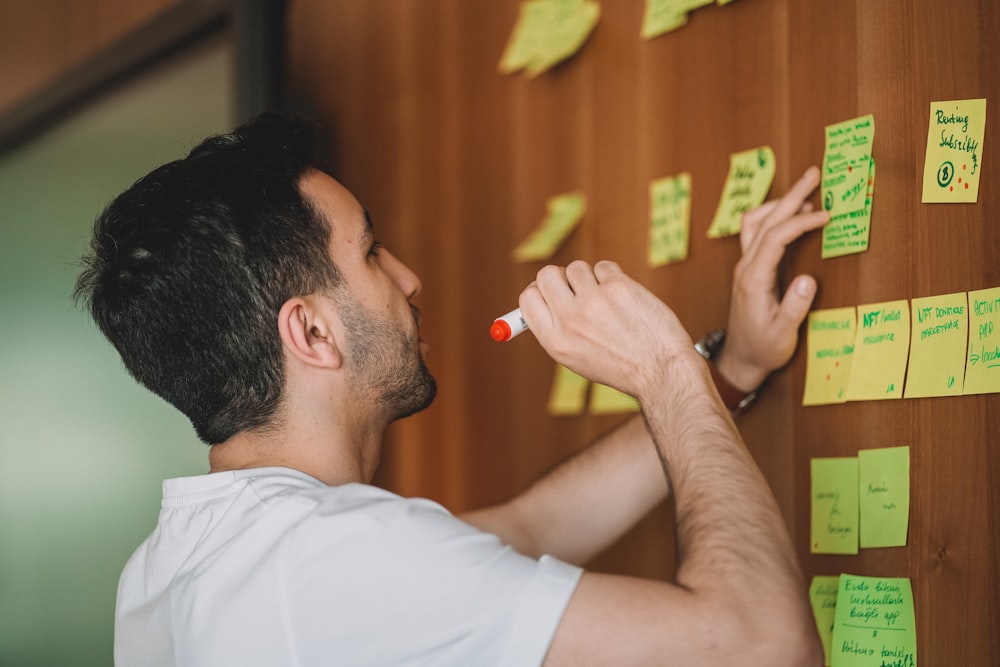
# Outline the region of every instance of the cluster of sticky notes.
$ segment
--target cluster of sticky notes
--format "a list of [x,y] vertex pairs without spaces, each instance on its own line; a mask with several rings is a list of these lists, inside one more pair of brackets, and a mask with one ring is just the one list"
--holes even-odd
[[588,409],[588,390],[589,392],[589,412],[594,415],[636,412],[640,409],[636,399],[613,388],[599,383],[593,383],[562,365],[557,365],[547,407],[549,413],[556,416],[579,415]]
[[910,489],[909,478],[909,448],[905,446],[860,450],[857,457],[815,458],[811,460],[811,514],[810,553],[856,554],[860,548],[873,548],[905,546],[907,537]]
[[586,197],[580,192],[571,192],[551,197],[547,202],[546,215],[537,228],[521,243],[512,251],[512,258],[516,263],[546,259],[552,255],[578,225],[586,210]]
[[590,0],[526,0],[520,4],[518,18],[497,68],[504,74],[523,71],[530,77],[536,76],[575,54],[583,45],[595,27],[600,16],[600,3]]
[[733,0],[646,0],[643,21],[640,35],[646,39],[651,39],[686,25],[689,13],[695,9],[713,4],[726,5]]
[[742,215],[762,204],[770,189],[775,174],[776,164],[775,154],[770,146],[761,146],[746,151],[735,153],[730,156],[730,167],[725,186],[707,234],[708,238],[716,238],[738,234],[741,230]]
[[922,203],[971,203],[977,201],[982,163],[982,148],[985,132],[986,98],[978,99],[932,102],[930,106],[930,117],[923,178]]
[[917,652],[914,605],[911,582],[908,578],[874,577],[842,574],[838,576],[815,576],[810,584],[809,595],[816,625],[824,649],[825,665],[829,667],[884,667],[888,665],[904,667],[917,667]]
[[826,258],[864,251],[868,246],[871,210],[873,196],[875,164],[872,155],[875,122],[872,114],[826,126],[825,131],[825,149],[822,169],[821,194],[823,208],[831,215],[823,233],[822,257]]
[[818,310],[810,312],[807,323],[807,364],[803,405],[818,405],[868,400],[967,395],[1000,392],[1000,287],[983,290],[841,308]]
[[655,180],[650,183],[650,218],[648,256],[648,265],[654,268],[687,258],[689,243],[691,186],[691,175],[685,171],[679,175]]

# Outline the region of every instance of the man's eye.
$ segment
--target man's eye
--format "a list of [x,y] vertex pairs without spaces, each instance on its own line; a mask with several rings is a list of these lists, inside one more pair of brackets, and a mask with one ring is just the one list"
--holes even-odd
[[369,256],[374,256],[378,255],[379,249],[383,247],[381,243],[377,241],[374,241],[371,246],[368,252]]

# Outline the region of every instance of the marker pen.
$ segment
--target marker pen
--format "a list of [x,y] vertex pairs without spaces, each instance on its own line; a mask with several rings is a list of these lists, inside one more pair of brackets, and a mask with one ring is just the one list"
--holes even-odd
[[495,341],[502,342],[507,341],[526,331],[528,327],[521,314],[520,308],[516,308],[503,316],[495,319],[490,329],[490,335]]

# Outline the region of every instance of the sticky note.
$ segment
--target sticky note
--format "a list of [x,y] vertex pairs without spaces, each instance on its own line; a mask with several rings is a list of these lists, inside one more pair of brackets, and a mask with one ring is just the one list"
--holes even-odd
[[589,412],[596,415],[635,412],[639,412],[640,404],[636,399],[611,387],[594,382],[591,392],[590,399]]
[[803,405],[818,405],[845,402],[853,358],[856,326],[856,311],[854,307],[810,311],[807,324],[807,364]]
[[825,259],[866,251],[869,243],[871,216],[873,206],[875,173],[875,160],[871,159],[867,184],[867,193],[864,207],[856,211],[841,214],[831,218],[823,228],[823,235],[821,251],[821,257]]
[[939,296],[911,299],[911,334],[909,360],[904,398],[959,395],[963,390],[968,333],[967,293],[962,292]]
[[497,68],[503,73],[510,73],[524,69],[529,76],[536,76],[576,53],[589,36],[596,25],[600,15],[600,3],[589,0],[529,0],[520,4],[518,19],[505,47]]
[[861,548],[894,547],[906,545],[909,513],[910,485],[909,478],[910,465],[909,446],[874,449],[861,449],[858,453],[859,499],[859,542]]
[[855,457],[845,458],[815,458],[811,460],[811,532],[810,553],[858,554],[858,462]]
[[923,177],[922,203],[968,203],[977,201],[981,174],[983,141],[985,133],[986,98],[931,103],[929,125]]
[[907,299],[889,302],[857,306],[858,324],[847,394],[847,401],[890,399],[902,399],[910,338],[910,322],[909,305]]
[[539,227],[513,251],[512,258],[515,262],[524,262],[545,259],[551,256],[578,224],[586,209],[586,199],[581,192],[572,192],[550,198],[547,204],[547,215]]
[[573,55],[580,49],[595,27],[600,17],[600,6],[598,2],[579,0],[539,0],[545,3],[547,10],[543,19],[544,27],[538,49],[524,69],[529,76],[536,76]]
[[874,120],[872,115],[868,115],[825,127],[825,148],[821,183],[823,208],[830,213],[831,218],[863,209],[865,205],[874,134]]
[[640,34],[643,39],[651,39],[678,28],[686,24],[688,19],[686,11],[678,8],[677,3],[673,0],[646,0],[644,15]]
[[969,338],[967,362],[965,374],[964,394],[975,394],[1000,392],[1000,287],[968,292]]
[[540,49],[540,45],[544,28],[544,15],[547,9],[544,3],[533,0],[520,3],[518,18],[503,52],[498,68],[503,73],[510,73],[523,69]]
[[742,215],[762,204],[770,189],[775,174],[776,162],[773,150],[768,145],[733,154],[730,157],[730,167],[725,186],[707,234],[711,239],[738,234],[741,228]]
[[813,577],[809,589],[809,596],[817,629],[824,649],[824,665],[830,666],[830,652],[833,628],[835,620],[835,611],[839,588],[839,576],[817,576]]
[[690,174],[685,172],[673,177],[659,179],[650,183],[650,222],[648,260],[649,266],[654,268],[687,258],[689,243],[691,183]]
[[548,413],[554,415],[578,415],[583,413],[586,403],[586,399],[589,383],[587,379],[561,365],[557,365],[551,389],[547,407]]
[[911,585],[908,578],[881,578],[841,574],[836,606],[831,652],[831,667],[882,667],[894,665],[917,667],[915,618]]

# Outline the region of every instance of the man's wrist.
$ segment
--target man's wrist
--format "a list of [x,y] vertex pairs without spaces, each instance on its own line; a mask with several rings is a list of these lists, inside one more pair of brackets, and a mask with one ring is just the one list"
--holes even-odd
[[735,415],[747,409],[756,399],[764,379],[752,373],[743,374],[738,380],[734,381],[730,375],[731,366],[727,369],[727,363],[730,359],[723,353],[726,334],[725,330],[717,329],[708,332],[702,339],[695,343],[696,350],[708,361],[713,381],[725,405]]

